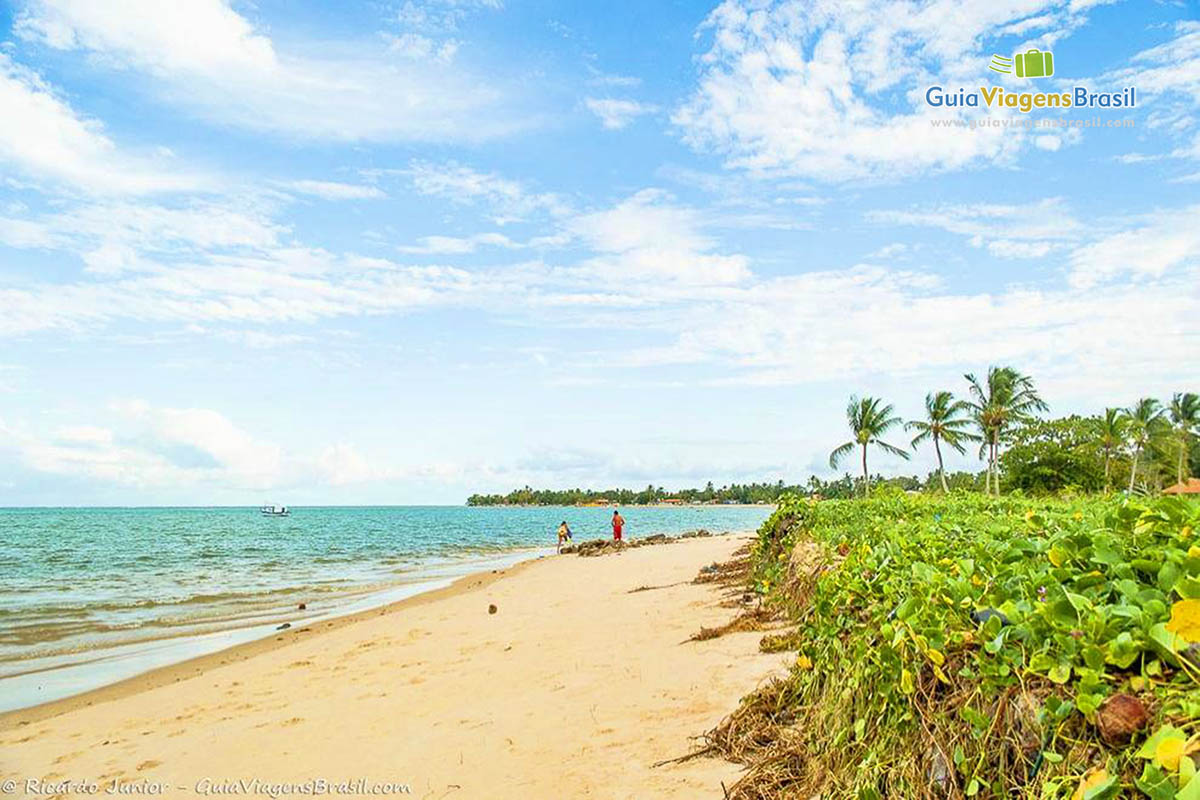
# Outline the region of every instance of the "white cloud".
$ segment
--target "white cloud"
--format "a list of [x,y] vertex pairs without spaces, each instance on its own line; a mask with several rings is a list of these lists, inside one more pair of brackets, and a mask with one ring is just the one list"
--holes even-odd
[[1200,267],[1200,204],[1186,208],[1161,212],[1132,221],[1132,225],[1126,229],[1113,232],[1077,249],[1071,254],[1069,279],[1072,285],[1082,288],[1090,288],[1127,274],[1140,281],[1162,276],[1172,269]]
[[422,195],[440,197],[462,205],[481,203],[489,207],[497,224],[524,220],[534,214],[565,215],[571,210],[566,201],[556,194],[531,191],[523,183],[492,173],[481,172],[455,163],[437,164],[418,160],[411,163],[408,169],[402,171],[410,180],[413,188]]
[[45,437],[25,429],[7,429],[9,444],[29,468],[46,473],[85,478],[105,483],[142,488],[179,486],[200,483],[256,489],[277,485],[285,476],[282,450],[243,431],[218,412],[209,409],[153,407],[141,400],[112,403],[113,427],[90,424],[63,426]]
[[681,316],[673,325],[674,343],[639,353],[629,360],[634,365],[701,364],[718,365],[726,376],[721,384],[785,385],[884,375],[897,380],[914,376],[951,374],[993,363],[1017,363],[1040,377],[1076,386],[1126,391],[1129,385],[1158,385],[1177,378],[1180,364],[1191,362],[1188,352],[1197,329],[1194,311],[1200,301],[1200,269],[1177,272],[1161,279],[1094,288],[1013,289],[1000,292],[954,293],[940,289],[937,279],[918,273],[862,267],[757,282],[708,304],[711,314]]
[[307,450],[289,450],[245,430],[214,409],[158,407],[136,399],[111,402],[106,412],[96,408],[92,413],[109,417],[106,426],[89,423],[61,426],[46,434],[0,421],[0,451],[13,451],[24,466],[36,472],[80,479],[96,484],[145,490],[162,489],[192,492],[232,491],[245,498],[245,493],[296,487],[338,487],[364,483],[421,478],[454,477],[485,470],[440,462],[402,468],[365,455],[352,443],[340,442]]
[[1010,258],[1037,258],[1045,256],[1055,248],[1082,239],[1085,227],[1073,217],[1063,198],[1043,198],[1035,203],[1019,205],[995,204],[944,205],[928,210],[906,211],[876,211],[868,214],[868,219],[879,222],[937,227],[953,233],[969,237],[968,241],[975,247],[986,247],[994,256]]
[[1194,103],[1200,104],[1200,20],[1184,20],[1175,25],[1176,37],[1165,43],[1137,53],[1131,60],[1134,65],[1102,76],[1105,82],[1122,86],[1133,85],[1148,95],[1177,94],[1187,97]]
[[[964,109],[932,108],[925,103],[924,91],[931,84],[953,86],[986,79],[988,51],[985,46],[1005,25],[1020,24],[1024,35],[1040,29],[1045,36],[1078,23],[1078,11],[1057,0],[1011,0],[1007,2],[965,4],[928,0],[916,3],[868,2],[846,3],[835,0],[782,0],[778,2],[727,0],[712,12],[700,30],[711,37],[711,48],[701,56],[699,87],[672,117],[688,144],[726,154],[730,166],[772,174],[797,175],[832,181],[868,178],[892,179],[931,170],[953,170],[981,163],[1010,161],[1030,138],[1022,131],[986,127],[973,130],[931,124],[932,119],[965,119]],[[975,117],[987,110],[970,109]]]
[[484,233],[466,237],[430,236],[421,237],[418,245],[398,246],[397,250],[401,253],[431,255],[454,255],[474,253],[481,245],[511,249],[522,246],[500,233]]
[[597,71],[593,74],[587,83],[596,86],[629,88],[641,86],[642,82],[641,77],[602,73]]
[[180,104],[205,118],[250,129],[309,139],[390,141],[483,140],[527,127],[533,118],[515,113],[495,81],[458,69],[448,69],[441,56],[453,53],[431,44],[433,58],[416,57],[401,64],[388,57],[387,46],[355,42],[299,44],[297,52],[281,50],[267,34],[231,8],[227,0],[195,0],[185,3],[162,3],[155,0],[126,0],[119,14],[107,5],[80,0],[32,0],[15,23],[18,34],[60,50],[83,50],[97,55],[103,64],[144,72],[156,83],[164,100]]
[[416,33],[409,32],[396,36],[386,36],[391,51],[413,61],[437,61],[443,63],[448,63],[453,60],[460,46],[459,42],[453,39],[440,41]]
[[313,180],[297,180],[286,183],[284,187],[301,194],[310,195],[329,200],[379,199],[387,196],[379,187],[369,185]]
[[405,0],[397,12],[396,20],[401,26],[412,29],[441,33],[456,31],[466,18],[473,12],[485,10],[495,11],[503,8],[503,3],[498,0],[416,0]]
[[637,117],[656,112],[659,107],[628,99],[587,97],[584,102],[587,109],[601,119],[604,129],[617,130],[625,127]]
[[47,181],[78,191],[100,195],[143,194],[204,189],[211,185],[210,179],[181,171],[167,159],[135,155],[118,147],[105,133],[101,124],[78,113],[34,72],[14,63],[7,55],[0,53],[0,162],[37,181]]
[[674,204],[670,196],[658,190],[643,190],[613,208],[581,215],[569,221],[566,227],[601,255],[587,261],[581,267],[609,279],[646,281],[667,280],[700,285],[736,283],[750,277],[748,258],[741,256],[712,253],[717,243],[702,231],[698,214],[691,209]]
[[908,244],[900,242],[895,242],[884,246],[866,256],[867,260],[886,260],[901,257],[907,254],[910,248]]
[[252,200],[244,200],[237,206],[210,201],[195,201],[175,207],[124,201],[86,203],[60,212],[25,219],[0,217],[0,242],[15,247],[55,249],[77,253],[92,272],[112,274],[155,267],[152,258],[190,256],[242,249],[273,248],[288,229],[272,220],[267,209]]
[[[1176,24],[1174,38],[1162,44],[1140,52],[1133,57],[1130,66],[1104,75],[1099,80],[1111,88],[1136,87],[1139,93],[1139,103],[1147,103],[1153,110],[1147,121],[1148,127],[1160,129],[1167,134],[1185,137],[1185,144],[1169,152],[1170,157],[1200,160],[1200,132],[1197,125],[1197,113],[1200,109],[1200,20],[1186,20]],[[1134,153],[1126,157],[1127,163],[1162,158],[1162,154],[1150,156]]]

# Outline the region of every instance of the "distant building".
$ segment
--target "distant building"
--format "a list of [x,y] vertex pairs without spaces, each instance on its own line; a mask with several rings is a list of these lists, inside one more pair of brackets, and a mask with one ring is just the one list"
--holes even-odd
[[683,500],[679,498],[665,498],[660,501],[664,504],[675,505],[679,505],[683,503]]
[[1200,495],[1200,478],[1187,478],[1184,482],[1178,483],[1165,489],[1163,493],[1171,495]]

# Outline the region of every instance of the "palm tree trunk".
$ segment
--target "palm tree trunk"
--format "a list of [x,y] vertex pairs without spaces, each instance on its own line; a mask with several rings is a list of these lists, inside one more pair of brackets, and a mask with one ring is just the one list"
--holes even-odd
[[939,442],[939,437],[934,433],[933,440],[938,462],[938,470],[943,492],[948,494],[948,488],[946,478],[944,472],[944,467]]
[[1106,493],[1111,490],[1110,470],[1111,454],[1110,449],[1106,447],[1104,452],[1105,454],[1104,468],[1105,488]]
[[1134,488],[1138,461],[1140,453],[1141,445],[1139,444],[1135,449],[1134,457],[1132,461],[1130,482],[1128,491],[1132,493]]
[[998,428],[993,428],[991,448],[992,470],[994,475],[993,479],[995,490],[995,495],[999,497],[1000,491],[1000,487],[998,463]]
[[862,461],[864,488],[864,496],[869,496],[870,488],[870,483],[867,462],[867,444],[862,444]]
[[986,494],[991,495],[994,470],[994,446],[989,442],[988,449],[988,464],[987,477]]
[[1184,457],[1187,445],[1187,439],[1185,434],[1180,441],[1180,451],[1177,469],[1177,483],[1183,483],[1184,479]]

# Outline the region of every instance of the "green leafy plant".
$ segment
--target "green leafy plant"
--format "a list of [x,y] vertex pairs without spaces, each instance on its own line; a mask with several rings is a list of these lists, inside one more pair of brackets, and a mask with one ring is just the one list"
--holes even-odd
[[[1173,497],[1147,502],[1092,497],[1067,500],[972,495],[914,496],[880,491],[870,500],[816,502],[787,498],[763,528],[754,550],[754,579],[772,602],[792,611],[797,661],[786,691],[794,721],[773,757],[752,767],[738,796],[770,796],[795,791],[829,798],[969,796],[973,797],[1102,798],[1130,791],[1159,799],[1200,797],[1193,758],[1200,716],[1200,548],[1196,543],[1200,505]],[[1172,759],[1174,744],[1148,761],[1142,754],[1163,730],[1181,732],[1183,749]],[[796,575],[794,552],[822,552],[819,568]],[[796,755],[791,768],[782,770],[787,747]]]

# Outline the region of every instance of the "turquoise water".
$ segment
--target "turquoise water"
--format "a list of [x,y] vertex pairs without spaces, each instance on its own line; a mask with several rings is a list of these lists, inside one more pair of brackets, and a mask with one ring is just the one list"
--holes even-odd
[[[69,688],[97,684],[102,665],[118,654],[130,654],[163,653],[155,664],[170,662],[174,647],[183,658],[196,653],[194,646],[163,645],[166,640],[229,642],[233,631],[271,632],[278,623],[345,613],[447,583],[458,575],[553,552],[557,524],[566,518],[579,540],[610,535],[611,508],[294,507],[290,518],[264,518],[256,508],[0,509],[0,678],[92,664],[92,670],[70,670]],[[628,537],[702,529],[714,532],[752,530],[770,513],[768,507],[701,506],[622,509]],[[11,692],[0,707],[13,707],[14,682],[0,680],[0,693]]]

